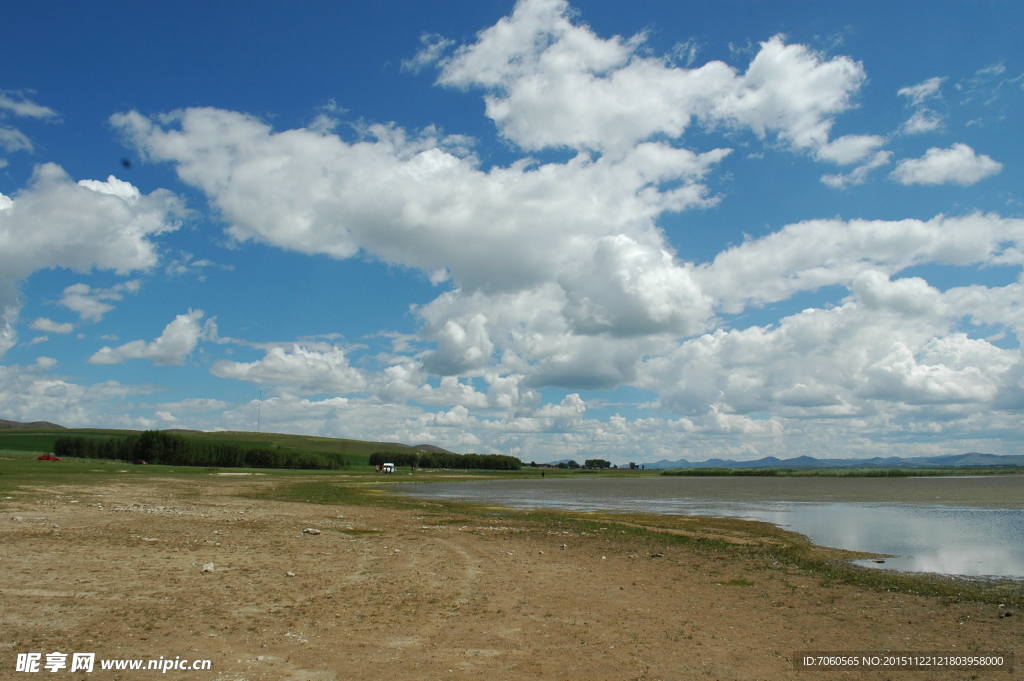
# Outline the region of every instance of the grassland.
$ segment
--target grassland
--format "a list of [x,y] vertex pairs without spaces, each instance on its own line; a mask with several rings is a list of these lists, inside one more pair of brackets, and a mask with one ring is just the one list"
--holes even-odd
[[83,429],[67,430],[45,431],[25,430],[0,430],[0,450],[43,452],[53,452],[54,443],[58,438],[71,436],[82,437],[93,437],[101,439],[135,434],[135,431]]
[[[286,434],[225,431],[211,432],[189,431],[172,431],[189,439],[221,442],[249,447],[277,447],[315,453],[332,453],[339,454],[365,465],[370,455],[377,451],[393,451],[398,452],[413,451],[412,447],[403,444]],[[0,450],[13,450],[43,452],[52,452],[55,440],[62,437],[91,437],[104,438],[137,435],[138,431],[110,429],[77,429],[39,430],[20,429],[0,431]]]

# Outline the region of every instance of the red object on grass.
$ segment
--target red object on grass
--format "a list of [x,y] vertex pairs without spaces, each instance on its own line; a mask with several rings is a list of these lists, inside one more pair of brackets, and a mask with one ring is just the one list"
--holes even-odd
[[57,457],[52,454],[47,453],[38,457],[37,456],[37,460],[50,461],[61,461],[64,459]]

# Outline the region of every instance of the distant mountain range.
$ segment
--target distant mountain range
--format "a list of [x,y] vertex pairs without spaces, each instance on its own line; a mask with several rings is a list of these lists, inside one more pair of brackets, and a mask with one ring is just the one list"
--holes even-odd
[[11,429],[65,429],[64,427],[53,423],[44,421],[26,422],[22,422],[0,419],[0,430]]
[[985,453],[971,452],[966,454],[924,457],[876,457],[864,459],[822,459],[806,456],[784,459],[771,456],[755,460],[743,461],[716,459],[694,462],[683,459],[674,461],[664,460],[652,463],[643,463],[646,469],[723,468],[786,468],[797,469],[820,468],[922,468],[945,467],[996,466],[1024,466],[1024,455],[998,455]]

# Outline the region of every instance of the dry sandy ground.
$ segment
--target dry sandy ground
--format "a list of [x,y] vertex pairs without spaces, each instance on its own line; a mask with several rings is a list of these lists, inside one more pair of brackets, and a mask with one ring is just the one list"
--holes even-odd
[[[870,591],[851,586],[822,585],[822,579],[791,568],[626,537],[614,526],[588,534],[532,525],[512,516],[494,522],[427,509],[419,512],[382,508],[257,501],[230,495],[240,481],[211,478],[209,483],[158,482],[77,490],[62,488],[0,502],[0,675],[4,679],[188,679],[230,681],[458,680],[670,680],[991,679],[1022,678],[1020,663],[1013,672],[796,672],[791,661],[796,650],[1011,651],[1021,654],[1023,616],[1001,617],[996,605],[968,603],[944,604],[939,599]],[[95,652],[98,658],[208,658],[211,671],[15,673],[17,652]]]

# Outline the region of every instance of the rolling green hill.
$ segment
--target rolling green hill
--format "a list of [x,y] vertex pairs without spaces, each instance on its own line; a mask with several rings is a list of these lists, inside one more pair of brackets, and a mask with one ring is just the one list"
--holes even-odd
[[[278,447],[309,452],[342,454],[355,463],[367,464],[371,454],[378,451],[409,452],[420,450],[446,452],[442,448],[430,445],[411,446],[399,443],[366,441],[301,435],[231,431],[204,432],[179,429],[168,431],[188,439],[209,440],[253,447]],[[110,429],[87,429],[65,428],[51,424],[45,428],[29,428],[27,423],[0,430],[0,450],[11,450],[52,452],[54,440],[63,437],[111,437],[137,435],[142,431]]]

